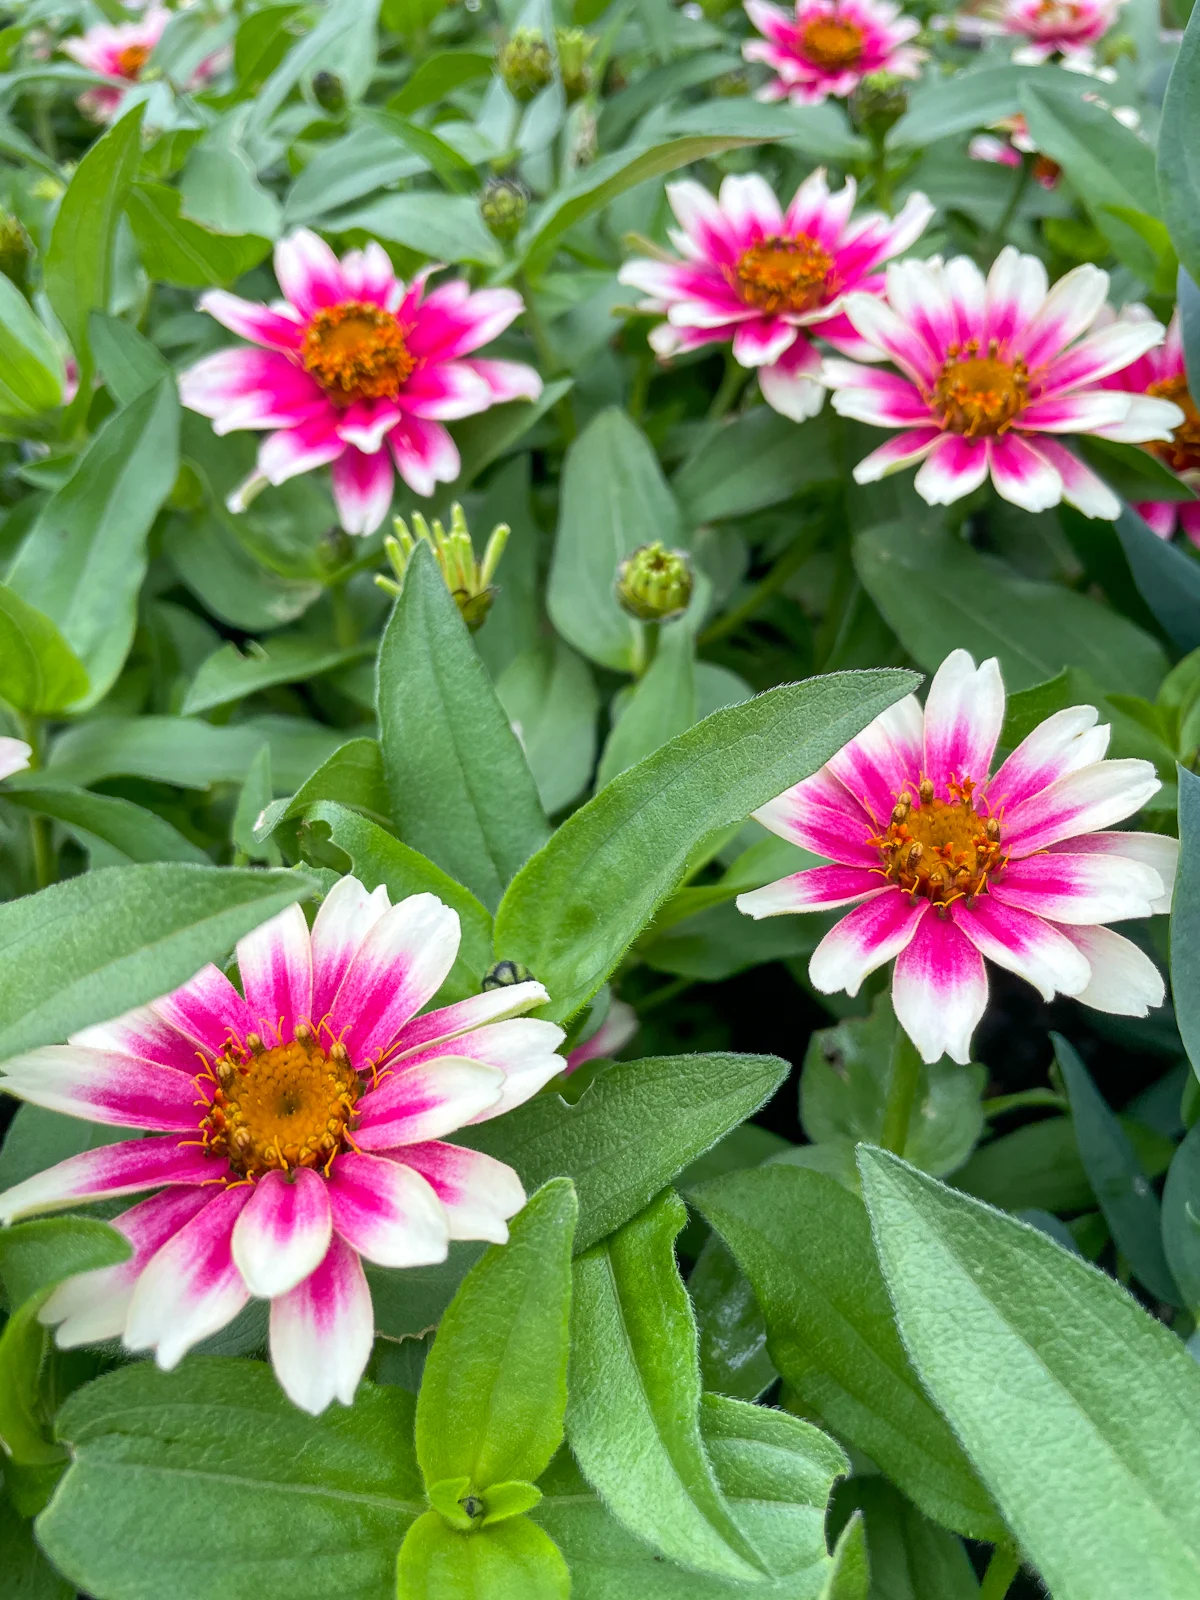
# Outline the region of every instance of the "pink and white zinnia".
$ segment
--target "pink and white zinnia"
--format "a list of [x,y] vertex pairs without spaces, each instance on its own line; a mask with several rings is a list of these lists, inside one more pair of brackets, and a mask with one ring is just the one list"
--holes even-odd
[[856,993],[867,975],[895,957],[892,996],[896,1015],[927,1063],[946,1055],[964,1064],[989,996],[984,957],[1030,981],[1047,999],[1060,992],[1106,1013],[1141,1016],[1164,1000],[1164,983],[1156,967],[1134,944],[1102,924],[1169,910],[1179,844],[1159,834],[1100,831],[1136,812],[1161,786],[1151,763],[1140,760],[1104,760],[1109,734],[1091,706],[1068,707],[1047,719],[989,776],[1004,717],[1005,693],[995,658],[977,667],[965,650],[948,655],[932,681],[924,710],[913,695],[882,714],[823,768],[755,813],[764,827],[832,861],[738,897],[739,908],[754,918],[854,906],[820,942],[810,961],[810,979],[819,991]]
[[484,1154],[443,1141],[454,1130],[495,1117],[528,1099],[565,1066],[556,1050],[564,1035],[554,1024],[519,1016],[548,998],[540,983],[524,982],[420,1014],[452,969],[459,945],[459,916],[429,893],[390,906],[385,887],[371,892],[347,876],[325,898],[311,932],[295,904],[242,940],[236,949],[245,998],[214,965],[152,1005],[4,1063],[0,1087],[27,1101],[86,1120],[149,1134],[78,1154],[0,1194],[0,1222],[100,1198],[159,1191],[114,1220],[134,1249],[125,1264],[80,1274],[55,1290],[40,1313],[65,1347],[121,1336],[129,1350],[154,1350],[160,1367],[173,1368],[193,1345],[227,1325],[253,1296],[270,1302],[270,1355],[280,1382],[295,1404],[316,1415],[335,1398],[350,1405],[373,1346],[374,1315],[362,1259],[391,1269],[438,1263],[454,1239],[507,1240],[507,1221],[525,1202],[514,1171]]
[[213,420],[217,434],[244,429],[274,429],[260,447],[256,471],[229,501],[238,512],[260,488],[330,463],[334,496],[344,531],[365,535],[380,526],[390,508],[395,469],[414,492],[425,497],[460,474],[459,452],[443,423],[482,412],[499,402],[537,398],[543,385],[535,370],[521,363],[472,356],[506,329],[524,308],[520,295],[508,288],[489,288],[474,293],[459,279],[425,292],[433,267],[422,270],[408,286],[395,276],[385,250],[376,242],[341,259],[315,233],[301,229],[276,245],[275,273],[285,298],[270,306],[250,303],[220,289],[206,292],[198,303],[222,325],[259,346],[229,348],[204,358],[180,377],[183,403]]
[[818,378],[822,359],[808,336],[816,333],[845,354],[873,360],[873,354],[841,311],[848,291],[870,294],[883,291],[882,263],[912,246],[930,220],[934,208],[923,195],[913,193],[895,219],[873,211],[852,218],[857,184],[849,177],[840,191],[831,194],[823,168],[803,181],[785,212],[762,176],[726,176],[716,198],[694,180],[667,185],[667,197],[681,227],[669,234],[683,261],[634,259],[621,268],[619,280],[648,294],[639,309],[667,317],[650,333],[649,344],[661,357],[729,341],[738,364],[757,369],[762,395],[774,409],[798,421],[817,413],[825,392]]
[[[139,81],[143,70],[171,19],[172,13],[163,7],[153,4],[135,21],[114,24],[98,23],[79,36],[66,40],[60,48],[79,64],[98,74],[124,82],[126,87],[99,87],[85,91],[78,101],[80,109],[95,122],[110,121],[119,107],[128,86]],[[200,63],[188,87],[201,88],[221,67],[227,58],[227,52],[221,51]]]
[[914,487],[929,504],[951,504],[990,478],[1002,497],[1033,513],[1066,501],[1089,516],[1115,520],[1121,508],[1116,495],[1060,441],[1061,434],[1089,434],[1130,443],[1170,439],[1184,412],[1169,400],[1100,384],[1163,341],[1164,329],[1158,322],[1121,320],[1093,328],[1105,307],[1109,276],[1091,264],[1080,265],[1050,288],[1042,261],[1007,246],[996,259],[986,280],[976,265],[966,257],[892,263],[886,270],[886,301],[862,293],[847,296],[844,308],[850,322],[879,358],[892,361],[900,373],[835,359],[825,360],[821,377],[834,391],[834,410],[870,424],[902,430],[853,469],[856,482],[869,482],[920,461]]
[[1039,64],[1059,55],[1065,66],[1088,71],[1093,65],[1094,45],[1112,28],[1123,0],[1006,0],[1001,13],[1000,25],[1004,33],[1027,41],[1013,52],[1013,61],[1022,64]]
[[864,77],[880,71],[907,78],[917,78],[926,53],[908,43],[921,31],[918,21],[902,15],[899,7],[888,0],[797,0],[791,12],[764,0],[744,0],[747,16],[763,37],[743,45],[744,60],[767,64],[777,75],[756,93],[763,102],[787,99],[798,105],[816,105],[828,97],[845,98],[852,94]]
[[14,738],[0,736],[0,781],[28,768],[32,753],[30,745],[24,741]]

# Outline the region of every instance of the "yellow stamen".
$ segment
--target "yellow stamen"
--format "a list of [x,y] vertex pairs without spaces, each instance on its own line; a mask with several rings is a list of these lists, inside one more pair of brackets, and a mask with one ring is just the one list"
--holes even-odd
[[744,302],[772,314],[782,311],[797,313],[811,310],[830,296],[829,277],[834,265],[833,258],[817,241],[805,235],[792,237],[769,236],[747,249],[729,274],[731,284]]
[[923,897],[943,906],[961,897],[972,899],[986,887],[988,875],[1003,863],[999,819],[976,811],[973,800],[975,783],[968,778],[950,779],[951,802],[935,798],[934,785],[926,778],[920,782],[916,802],[908,792],[898,797],[887,831],[869,840],[880,852],[883,875],[913,898]]
[[814,64],[832,72],[853,67],[859,62],[864,52],[865,42],[862,30],[854,23],[833,17],[822,17],[811,21],[802,33],[801,52]]
[[317,311],[305,334],[301,354],[304,366],[335,404],[348,404],[361,399],[394,398],[417,363],[408,351],[399,323],[392,314],[373,304],[347,302]]
[[1003,434],[1025,408],[1028,400],[1028,370],[1022,358],[1011,361],[999,358],[996,342],[992,341],[986,354],[980,352],[978,341],[972,339],[961,350],[952,346],[949,359],[936,380],[932,400],[944,426],[952,432],[973,437]]

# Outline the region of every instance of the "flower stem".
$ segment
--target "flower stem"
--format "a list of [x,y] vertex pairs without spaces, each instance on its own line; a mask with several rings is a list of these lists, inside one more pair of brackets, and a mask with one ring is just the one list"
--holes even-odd
[[821,530],[819,525],[813,525],[811,532],[802,532],[782,554],[768,573],[755,585],[738,605],[713,622],[700,634],[698,642],[701,646],[707,645],[732,633],[755,614],[765,602],[781,589],[786,581],[812,553]]
[[873,152],[871,166],[872,188],[872,200],[882,210],[890,216],[893,212],[892,187],[886,144],[886,133],[875,132],[872,136]]
[[979,1600],[1004,1600],[1021,1566],[1020,1558],[1016,1550],[1011,1546],[997,1545],[994,1550],[986,1573],[979,1591]]
[[707,420],[712,421],[718,420],[726,415],[739,396],[750,375],[749,371],[739,365],[730,350],[726,352],[724,373],[720,384],[707,413]]
[[640,680],[645,677],[657,655],[661,632],[661,624],[657,622],[647,622],[643,624],[639,658],[635,666],[636,677]]
[[881,1147],[902,1156],[906,1145],[910,1120],[919,1085],[922,1062],[919,1053],[902,1027],[898,1026],[892,1050],[889,1084],[880,1139]]
[[[39,890],[49,886],[54,880],[54,866],[51,831],[49,819],[35,812],[30,813],[30,834],[36,886]],[[40,719],[32,715],[22,715],[21,720],[23,735],[31,750],[29,765],[30,770],[37,770],[42,764],[42,728]]]
[[[557,375],[560,368],[543,319],[536,305],[533,292],[526,274],[522,271],[517,280],[524,304],[526,324],[535,347],[539,368],[544,382],[548,382]],[[554,407],[566,444],[570,444],[577,437],[578,429],[570,393],[565,393],[557,400]]]
[[990,263],[1007,237],[1009,228],[1016,215],[1032,175],[1034,157],[1029,154],[1024,154],[1006,207],[996,225],[987,236],[982,252],[985,262]]
[[1034,1088],[1028,1090],[984,1100],[982,1106],[985,1117],[990,1119],[1014,1110],[1035,1107],[1048,1107],[1064,1111],[1070,1107],[1066,1097],[1046,1088]]
[[335,641],[339,648],[350,648],[358,642],[358,631],[353,609],[349,602],[345,577],[341,577],[337,582],[330,584],[328,590],[333,616]]

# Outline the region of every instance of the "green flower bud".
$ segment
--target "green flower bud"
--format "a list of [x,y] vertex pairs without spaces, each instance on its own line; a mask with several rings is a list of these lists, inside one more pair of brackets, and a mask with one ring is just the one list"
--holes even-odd
[[1098,46],[1098,55],[1102,64],[1108,66],[1117,66],[1122,59],[1137,61],[1139,53],[1137,43],[1133,36],[1127,33],[1115,33],[1107,36]]
[[595,39],[578,28],[559,28],[555,29],[555,39],[563,88],[568,103],[572,103],[590,92],[592,85],[592,74],[589,59],[595,45]]
[[723,74],[712,82],[712,91],[714,95],[724,98],[740,97],[749,94],[751,85],[749,73],[742,69],[735,69]]
[[346,91],[342,80],[338,74],[327,70],[321,70],[314,75],[312,81],[312,91],[317,104],[328,113],[335,115],[343,111],[347,102]]
[[481,988],[485,992],[526,982],[532,980],[533,975],[529,969],[521,963],[512,960],[504,959],[492,966],[482,980]]
[[395,536],[385,539],[385,549],[398,581],[382,576],[376,577],[376,583],[390,593],[399,594],[404,574],[418,543],[423,542],[432,549],[446,583],[469,629],[473,632],[483,625],[498,590],[491,583],[510,532],[506,524],[497,525],[490,537],[481,562],[477,561],[470,533],[461,505],[452,505],[450,533],[446,532],[440,520],[434,519],[431,528],[421,513],[414,513],[412,519],[414,534],[400,517],[394,519]]
[[661,542],[656,541],[637,549],[618,566],[616,592],[619,603],[628,614],[643,622],[663,622],[671,620],[685,613],[692,595],[694,582],[690,556],[683,550],[668,550]]
[[31,240],[23,225],[15,215],[0,208],[0,271],[19,287],[24,287],[28,265],[33,252]]
[[875,139],[882,140],[894,124],[904,115],[909,103],[908,87],[905,80],[890,72],[880,71],[865,76],[850,97],[849,108],[852,121],[860,131]]
[[515,238],[528,211],[529,194],[524,185],[514,179],[495,177],[487,182],[479,196],[479,208],[483,221],[494,237],[508,243]]
[[524,27],[516,29],[501,49],[497,62],[499,73],[511,94],[522,103],[530,101],[553,80],[553,62],[549,47],[540,29]]

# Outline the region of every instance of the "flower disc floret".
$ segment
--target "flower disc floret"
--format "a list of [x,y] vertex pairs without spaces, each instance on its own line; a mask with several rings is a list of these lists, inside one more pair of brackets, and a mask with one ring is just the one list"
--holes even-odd
[[977,811],[973,803],[974,780],[951,778],[951,801],[937,798],[932,781],[922,778],[914,794],[907,788],[898,796],[886,831],[870,840],[880,850],[884,877],[914,899],[922,897],[942,907],[964,897],[970,905],[986,887],[989,873],[1002,863],[1001,830],[999,818]]
[[347,405],[360,400],[396,397],[417,362],[408,351],[397,317],[381,307],[350,301],[318,310],[304,333],[301,356],[303,365],[336,404]]
[[834,258],[818,241],[806,235],[794,237],[769,237],[743,251],[731,273],[732,282],[745,303],[770,313],[810,311],[826,298]]

